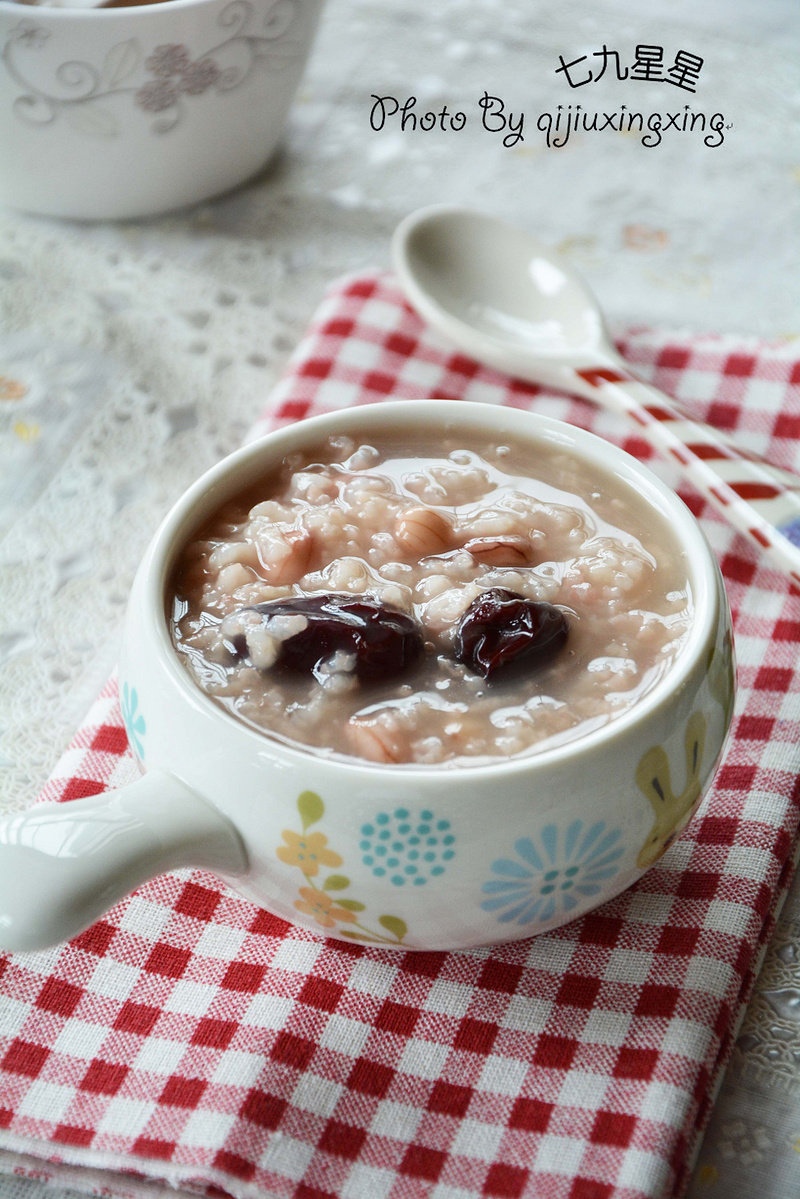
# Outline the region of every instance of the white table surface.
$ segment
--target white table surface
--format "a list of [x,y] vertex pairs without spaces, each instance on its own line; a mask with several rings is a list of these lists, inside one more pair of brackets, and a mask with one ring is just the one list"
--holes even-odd
[[[800,21],[794,0],[675,0],[658,15],[635,0],[575,1],[567,7],[519,0],[338,0],[328,8],[280,156],[251,186],[199,208],[147,222],[84,225],[0,212],[0,379],[21,381],[25,394],[0,403],[0,809],[25,807],[38,790],[115,661],[126,594],[140,554],[165,508],[204,467],[237,445],[261,407],[329,282],[345,272],[389,264],[388,238],[399,218],[419,206],[437,202],[467,203],[523,224],[563,251],[588,277],[615,329],[631,324],[800,340],[800,274],[796,257],[800,210]],[[695,1169],[689,1199],[725,1194],[728,1199],[800,1195],[800,890],[784,908]],[[648,150],[634,136],[583,134],[561,149],[547,149],[534,121],[540,112],[578,101],[588,107],[721,111],[732,125],[721,147],[707,148],[698,137],[679,134]],[[665,85],[606,80],[572,91],[555,71],[561,53],[569,60],[607,46],[631,61],[637,43],[662,44],[667,66],[681,49],[705,59],[695,96]],[[462,132],[401,133],[396,124],[374,133],[369,122],[372,95],[417,96],[418,108],[466,110],[469,122]],[[510,149],[480,126],[477,103],[485,90],[526,114],[525,141]],[[41,1199],[39,1183],[0,1179],[2,1199]]]

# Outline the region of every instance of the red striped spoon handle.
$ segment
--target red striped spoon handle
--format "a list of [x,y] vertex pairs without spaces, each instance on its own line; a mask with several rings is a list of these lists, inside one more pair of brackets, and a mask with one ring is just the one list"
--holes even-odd
[[574,370],[574,383],[568,390],[631,417],[655,449],[677,462],[700,493],[722,512],[726,519],[761,549],[769,551],[775,561],[788,571],[794,582],[800,585],[800,478],[769,463],[737,446],[725,433],[695,420],[674,401],[661,392],[637,379],[622,366],[614,364]]
[[539,385],[577,394],[631,417],[656,448],[677,463],[706,498],[736,527],[800,583],[800,479],[737,447],[726,435],[697,421],[666,396],[633,377],[611,343],[596,298],[570,264],[525,232],[490,215],[458,207],[435,206],[412,213],[399,224],[393,239],[393,259],[407,297],[418,313],[464,352],[488,366]]

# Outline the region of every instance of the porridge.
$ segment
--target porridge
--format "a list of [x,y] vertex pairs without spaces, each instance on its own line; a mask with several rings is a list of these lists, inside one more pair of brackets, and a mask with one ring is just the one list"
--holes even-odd
[[680,550],[664,520],[626,484],[549,445],[462,434],[415,440],[412,434],[360,439],[334,435],[310,453],[290,454],[272,474],[228,503],[184,550],[171,580],[171,628],[176,649],[198,686],[245,722],[275,737],[328,754],[345,754],[381,763],[476,764],[536,751],[584,735],[624,712],[660,679],[674,661],[692,621],[691,597]]

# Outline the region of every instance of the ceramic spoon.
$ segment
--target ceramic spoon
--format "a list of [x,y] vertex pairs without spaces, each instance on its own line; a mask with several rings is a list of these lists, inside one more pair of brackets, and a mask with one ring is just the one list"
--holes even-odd
[[414,212],[398,226],[392,242],[394,264],[407,297],[421,316],[473,359],[528,381],[579,395],[631,417],[655,448],[678,462],[689,479],[735,527],[772,556],[800,585],[800,479],[739,448],[722,432],[696,420],[663,393],[637,379],[611,345],[597,301],[570,266],[523,231],[488,216],[465,209],[436,206]]

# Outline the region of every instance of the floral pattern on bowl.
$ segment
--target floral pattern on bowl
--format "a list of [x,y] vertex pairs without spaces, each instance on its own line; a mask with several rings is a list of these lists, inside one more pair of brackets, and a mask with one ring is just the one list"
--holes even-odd
[[367,905],[358,899],[340,893],[350,890],[351,879],[342,873],[323,873],[326,868],[333,870],[343,865],[343,856],[329,847],[327,835],[319,831],[309,832],[310,827],[318,823],[325,815],[325,805],[320,796],[313,791],[304,791],[297,798],[297,808],[302,830],[286,829],[282,831],[283,844],[276,849],[277,858],[285,864],[301,870],[307,885],[298,888],[299,898],[294,901],[295,908],[324,930],[335,930],[335,935],[359,942],[397,946],[402,945],[408,932],[406,921],[389,913],[377,916],[377,928],[363,923]]
[[654,822],[649,835],[637,858],[638,867],[644,869],[654,864],[663,854],[685,825],[702,796],[701,770],[706,739],[707,721],[702,712],[697,711],[689,718],[684,737],[685,783],[681,792],[674,791],[673,774],[667,753],[661,744],[651,747],[641,758],[636,774],[636,784],[648,800],[653,810]]
[[588,825],[576,819],[563,830],[555,824],[547,824],[536,838],[525,837],[515,840],[513,847],[515,857],[497,859],[490,865],[494,876],[483,884],[482,891],[487,897],[480,905],[484,911],[493,912],[500,923],[544,923],[569,912],[588,899],[602,892],[619,869],[619,862],[624,852],[624,839],[621,830],[609,829],[603,821]]
[[144,761],[144,745],[143,741],[146,731],[146,722],[142,713],[138,710],[139,700],[137,690],[126,682],[123,685],[120,697],[121,712],[130,747],[140,761]]
[[386,878],[393,886],[422,886],[431,879],[442,875],[455,854],[455,840],[449,820],[437,819],[431,810],[424,809],[415,816],[406,808],[401,807],[389,812],[381,812],[372,820],[364,823],[360,828],[362,860],[376,878]]
[[25,18],[10,30],[0,55],[8,74],[22,90],[12,104],[16,117],[33,127],[46,126],[61,117],[81,133],[98,138],[114,138],[121,132],[117,118],[107,101],[129,94],[135,107],[156,117],[151,126],[153,133],[166,134],[179,125],[192,98],[212,90],[222,94],[242,87],[255,69],[281,70],[299,57],[303,49],[291,35],[300,0],[276,0],[258,29],[251,0],[234,0],[219,13],[220,40],[194,59],[186,44],[162,44],[145,51],[139,38],[131,37],[112,45],[99,66],[83,60],[64,61],[53,69],[51,82],[46,87],[30,79],[31,55],[41,51],[53,34],[33,20]]

